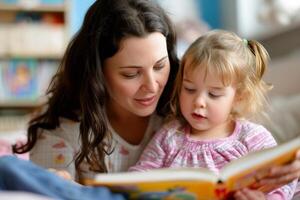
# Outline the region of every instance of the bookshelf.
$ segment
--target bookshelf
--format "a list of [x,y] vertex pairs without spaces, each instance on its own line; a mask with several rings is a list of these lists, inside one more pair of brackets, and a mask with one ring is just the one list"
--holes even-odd
[[[70,8],[71,0],[0,0],[0,96],[0,134],[8,128],[4,127],[8,120],[10,124],[27,123],[30,114],[47,100],[45,94],[52,77],[56,71],[65,50],[67,44],[70,38]],[[25,128],[21,124],[15,128]],[[15,127],[11,124],[10,127]]]

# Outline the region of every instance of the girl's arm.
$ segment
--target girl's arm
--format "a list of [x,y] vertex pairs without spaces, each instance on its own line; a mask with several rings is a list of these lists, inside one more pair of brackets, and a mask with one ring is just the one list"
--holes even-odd
[[146,147],[141,156],[138,162],[133,166],[129,168],[129,171],[146,171],[146,170],[162,168],[164,164],[167,153],[167,148],[165,140],[166,140],[167,130],[163,128],[157,132]]

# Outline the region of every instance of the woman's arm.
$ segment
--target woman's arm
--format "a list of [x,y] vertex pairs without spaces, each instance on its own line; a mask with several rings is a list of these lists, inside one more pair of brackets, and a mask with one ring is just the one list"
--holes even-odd
[[260,191],[256,190],[252,190],[247,188],[245,188],[240,190],[236,192],[235,192],[233,196],[235,200],[265,200],[266,198],[264,193]]

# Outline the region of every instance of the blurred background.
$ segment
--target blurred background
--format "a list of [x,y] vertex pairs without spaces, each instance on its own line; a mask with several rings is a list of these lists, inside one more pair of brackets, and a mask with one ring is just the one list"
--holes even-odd
[[[300,126],[300,86],[299,82],[300,76],[300,0],[253,0],[249,1],[237,0],[155,0],[165,8],[175,24],[178,37],[178,55],[181,56],[191,42],[209,30],[214,29],[225,29],[235,32],[243,38],[250,39],[255,39],[261,42],[269,52],[271,57],[270,68],[265,79],[274,85],[274,89],[270,92],[270,120],[262,121],[274,134],[275,138],[280,142],[298,135]],[[45,93],[53,75],[56,71],[67,44],[80,27],[85,13],[94,0],[0,0],[0,139],[5,139],[12,143],[25,136],[27,123],[32,112],[46,101]]]

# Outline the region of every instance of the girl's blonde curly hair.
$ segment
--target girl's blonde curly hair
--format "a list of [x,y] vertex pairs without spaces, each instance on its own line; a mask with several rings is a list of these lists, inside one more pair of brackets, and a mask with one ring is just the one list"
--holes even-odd
[[173,92],[171,99],[171,113],[169,118],[176,118],[185,121],[180,111],[179,96],[181,91],[183,76],[186,71],[201,67],[206,73],[212,73],[219,77],[225,86],[236,84],[237,91],[236,93],[239,97],[239,102],[235,104],[231,114],[234,119],[241,118],[253,118],[262,113],[264,106],[267,102],[266,97],[266,93],[272,86],[264,82],[262,78],[267,68],[269,56],[265,48],[258,42],[254,40],[248,40],[242,39],[232,32],[221,30],[213,30],[195,40],[190,46],[183,56],[179,70],[177,75]]

